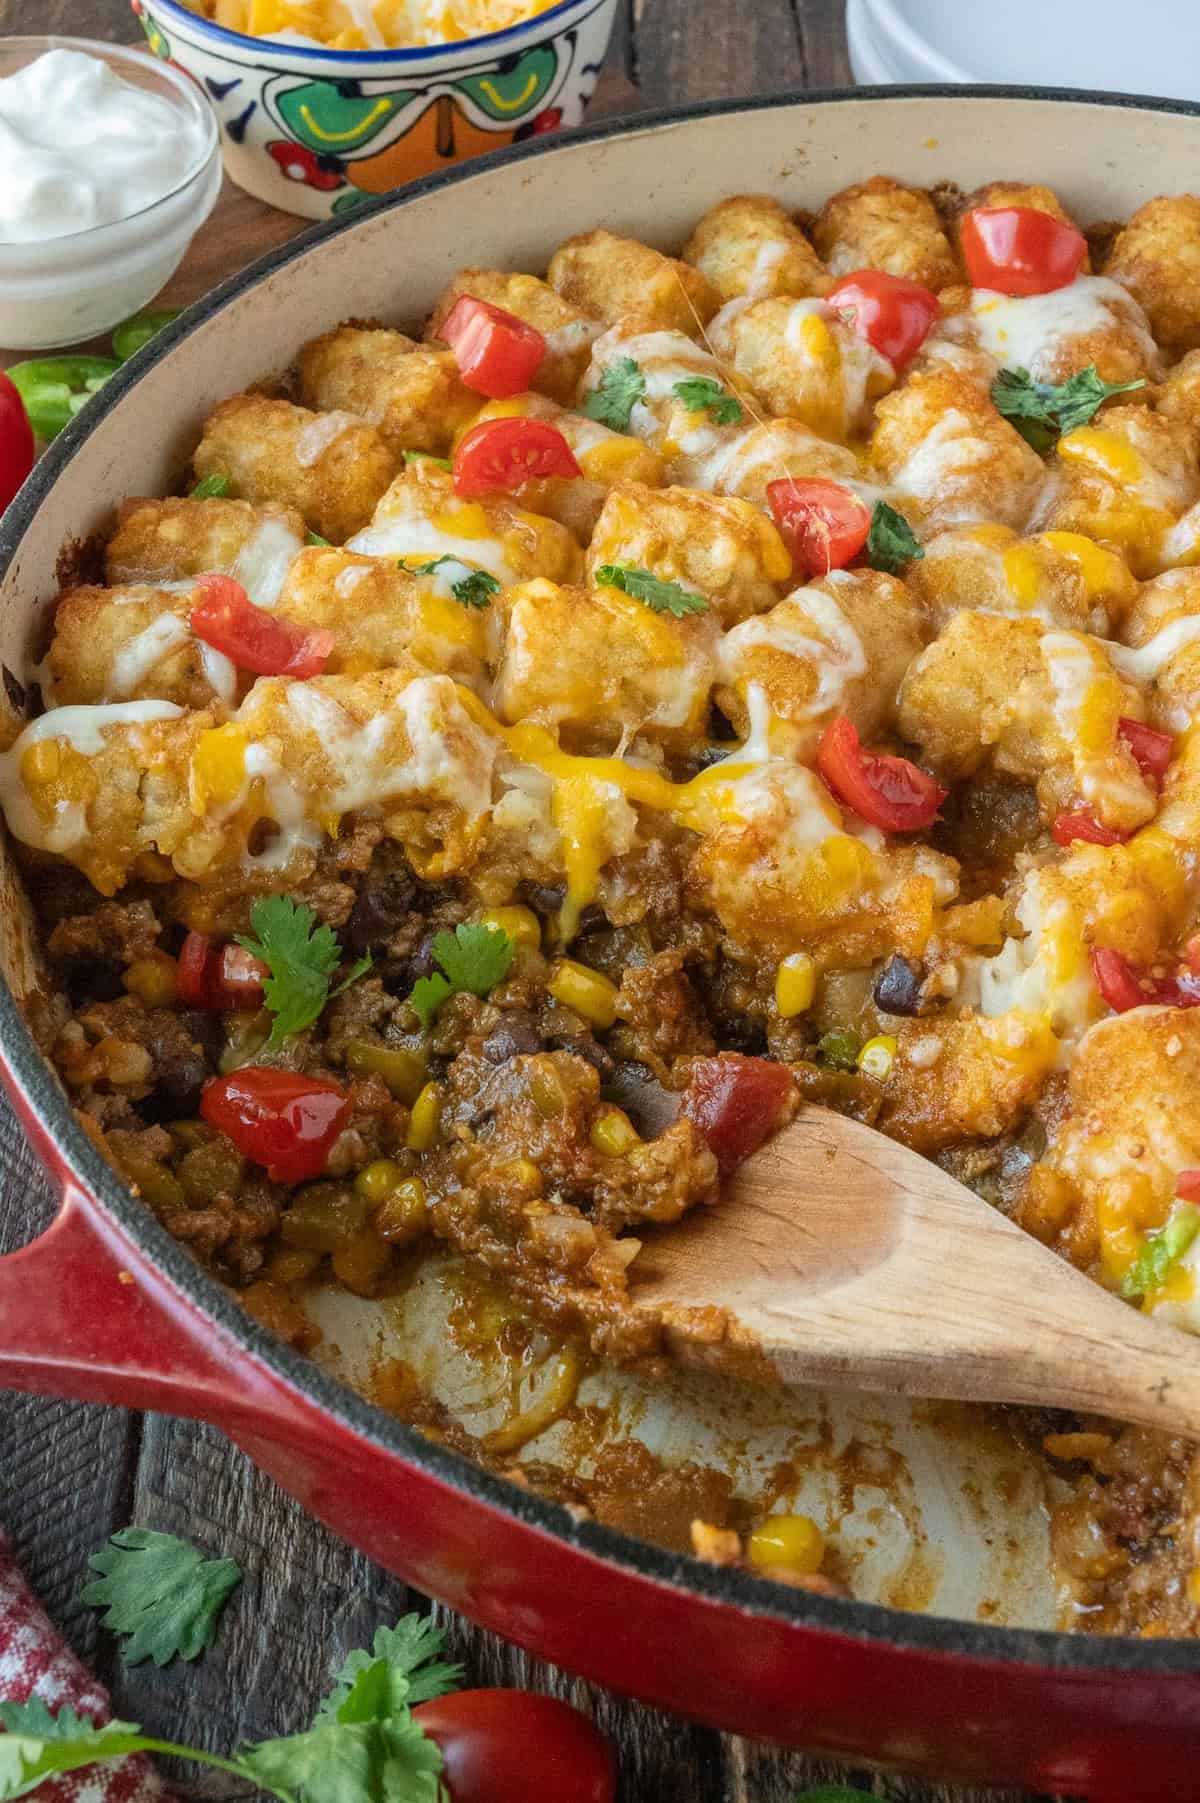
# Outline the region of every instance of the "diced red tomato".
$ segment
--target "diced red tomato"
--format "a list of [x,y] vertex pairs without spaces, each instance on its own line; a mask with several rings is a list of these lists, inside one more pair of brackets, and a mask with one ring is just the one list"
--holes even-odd
[[682,1097],[681,1110],[702,1132],[717,1159],[721,1177],[726,1177],[793,1116],[799,1098],[793,1079],[785,1067],[770,1060],[724,1052],[717,1057],[697,1059],[692,1064],[690,1082]]
[[335,643],[333,634],[322,629],[308,630],[290,624],[251,602],[243,586],[227,575],[206,574],[196,584],[201,597],[190,615],[191,631],[242,669],[263,676],[285,676],[302,679],[322,673]]
[[870,529],[871,511],[854,491],[832,480],[817,478],[782,478],[767,484],[768,505],[798,570],[806,576],[819,576],[846,565],[864,548]]
[[1200,1006],[1200,984],[1186,971],[1174,976],[1150,974],[1114,950],[1107,948],[1093,948],[1090,955],[1093,973],[1102,998],[1114,1012],[1121,1013],[1138,1006],[1157,1005],[1185,1008]]
[[33,431],[18,389],[7,376],[0,374],[0,513],[6,508],[32,469],[36,457]]
[[350,1115],[351,1099],[337,1082],[270,1067],[246,1066],[223,1078],[210,1079],[201,1093],[200,1112],[203,1118],[233,1141],[242,1155],[266,1167],[268,1176],[282,1183],[294,1183],[317,1177],[325,1170],[330,1150]]
[[889,832],[911,832],[931,825],[948,793],[934,778],[904,757],[865,751],[853,723],[842,714],[826,730],[818,748],[818,771],[837,798],[870,824]]
[[1015,296],[1037,295],[1064,287],[1076,279],[1086,254],[1086,241],[1075,227],[1039,209],[1017,206],[973,209],[964,216],[961,225],[962,251],[971,285]]
[[527,391],[547,350],[544,335],[510,312],[466,294],[457,301],[441,326],[441,337],[453,350],[464,386],[491,398],[503,398]]
[[467,499],[495,492],[515,492],[528,481],[553,477],[572,478],[583,474],[562,433],[542,419],[512,417],[484,421],[471,428],[460,441],[453,460],[453,483],[456,493]]
[[862,269],[843,277],[826,296],[827,304],[845,317],[853,330],[900,371],[911,361],[927,336],[941,308],[936,293],[918,283],[878,270]]
[[268,968],[244,948],[232,943],[215,948],[206,934],[191,932],[186,937],[178,959],[176,980],[178,996],[188,1006],[216,1012],[243,1010],[254,1011],[264,1004],[263,981],[269,974]]
[[611,1747],[588,1717],[563,1701],[536,1693],[504,1689],[460,1691],[416,1706],[412,1716],[443,1753],[443,1779],[453,1803],[613,1803],[616,1793],[616,1767]]
[[1174,754],[1174,738],[1172,734],[1155,729],[1129,717],[1119,717],[1118,732],[1128,747],[1144,778],[1156,787],[1160,787]]
[[1067,846],[1077,841],[1107,846],[1125,842],[1130,835],[1103,826],[1088,808],[1080,806],[1071,810],[1062,812],[1055,819],[1052,826],[1052,836],[1058,845]]
[[1200,1169],[1192,1168],[1181,1171],[1177,1176],[1175,1193],[1180,1199],[1192,1202],[1200,1202]]

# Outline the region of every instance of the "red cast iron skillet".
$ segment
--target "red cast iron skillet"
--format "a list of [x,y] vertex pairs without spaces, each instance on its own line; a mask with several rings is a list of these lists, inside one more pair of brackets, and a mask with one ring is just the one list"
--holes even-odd
[[[34,1043],[8,986],[0,987],[0,1056],[6,1088],[37,1152],[62,1190],[62,1211],[33,1245],[0,1260],[0,1381],[12,1388],[197,1417],[216,1424],[316,1516],[406,1581],[535,1653],[610,1687],[728,1730],[957,1780],[1018,1785],[1123,1803],[1183,1803],[1200,1795],[1200,1643],[1080,1637],[934,1618],[800,1592],[638,1543],[497,1479],[385,1415],[269,1335],[171,1239],[92,1148]],[[19,557],[24,536],[90,433],[189,332],[329,236],[351,231],[364,217],[468,181],[480,165],[465,164],[286,245],[195,304],[95,400],[48,452],[0,525],[0,581]],[[674,125],[741,118],[751,133],[757,116],[801,104],[815,143],[823,109],[851,101],[979,99],[1105,106],[1119,148],[1127,110],[1196,119],[1196,170],[1200,173],[1200,106],[1053,90],[923,87],[790,95],[670,111],[570,134],[566,148]],[[542,142],[485,159],[493,168],[510,166],[519,193],[528,160],[557,154]],[[725,166],[721,193],[739,188],[739,169]],[[938,173],[954,171],[954,144],[945,143]]]

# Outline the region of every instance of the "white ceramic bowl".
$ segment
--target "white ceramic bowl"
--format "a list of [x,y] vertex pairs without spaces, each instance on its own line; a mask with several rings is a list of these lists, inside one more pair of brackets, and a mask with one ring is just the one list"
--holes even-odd
[[78,50],[105,61],[117,76],[166,98],[194,123],[199,149],[190,166],[180,170],[175,185],[162,198],[125,219],[42,241],[0,244],[0,343],[11,349],[48,349],[81,342],[103,333],[147,304],[171,278],[195,233],[215,204],[222,179],[216,129],[211,111],[187,75],[156,62],[142,51],[68,37],[34,36],[0,39],[0,77],[11,74],[54,47]]
[[342,215],[374,196],[460,161],[582,120],[606,52],[618,0],[565,0],[510,30],[454,44],[404,50],[336,51],[257,39],[216,25],[176,0],[130,0],[153,51],[189,72],[208,95],[218,118],[226,170],[241,187],[280,209],[314,218]]

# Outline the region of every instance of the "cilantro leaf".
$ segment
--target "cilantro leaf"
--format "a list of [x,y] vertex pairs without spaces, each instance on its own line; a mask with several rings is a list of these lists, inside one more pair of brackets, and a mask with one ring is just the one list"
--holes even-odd
[[605,369],[598,386],[586,395],[582,409],[586,416],[618,432],[628,432],[633,407],[645,397],[646,383],[639,364],[633,358],[625,357]]
[[1110,384],[1101,379],[1094,364],[1075,373],[1061,384],[1035,382],[1025,367],[1001,370],[992,386],[991,397],[997,409],[1040,455],[1048,452],[1060,436],[1086,424],[1109,396],[1145,387],[1144,377],[1122,384]]
[[406,449],[401,454],[406,465],[419,462],[427,463],[448,472],[452,469],[451,459],[420,450]]
[[359,959],[336,989],[330,991],[330,978],[343,960],[343,951],[329,926],[317,926],[313,910],[282,895],[259,898],[251,907],[251,924],[256,937],[237,935],[237,943],[268,966],[271,974],[263,981],[266,1004],[275,1017],[265,1050],[277,1050],[285,1038],[302,1030],[318,1019],[327,1002],[363,976],[372,966],[370,955]]
[[817,1062],[835,1070],[852,1071],[856,1069],[861,1043],[857,1036],[850,1032],[842,1030],[831,1030],[822,1035],[817,1044],[815,1054]]
[[1149,1235],[1140,1253],[1123,1277],[1120,1287],[1122,1296],[1130,1300],[1143,1296],[1160,1287],[1173,1267],[1188,1250],[1200,1231],[1200,1209],[1188,1204],[1176,1204],[1172,1215],[1161,1229]]
[[319,1708],[317,1720],[329,1715],[339,1716],[363,1674],[382,1666],[394,1710],[402,1705],[412,1706],[444,1694],[455,1687],[462,1677],[462,1666],[436,1661],[444,1645],[445,1634],[428,1619],[411,1612],[393,1626],[377,1628],[370,1652],[359,1648],[348,1654],[338,1674],[334,1689]]
[[439,932],[433,940],[432,951],[440,970],[418,980],[408,998],[408,1003],[418,1015],[423,1030],[428,1031],[440,1007],[454,993],[469,993],[484,998],[505,979],[511,967],[515,948],[513,939],[500,929],[482,922],[458,924],[453,934]]
[[227,474],[213,473],[199,480],[190,492],[190,498],[197,499],[220,498],[228,495],[232,485],[232,480]]
[[128,1640],[121,1657],[130,1666],[151,1657],[161,1667],[176,1656],[191,1661],[214,1642],[219,1614],[243,1575],[232,1559],[206,1560],[196,1548],[173,1536],[134,1526],[119,1530],[104,1549],[89,1558],[89,1567],[103,1575],[90,1582],[80,1594],[85,1603],[105,1609],[102,1624]]
[[488,608],[492,595],[499,592],[501,585],[495,577],[483,569],[475,569],[466,577],[451,583],[453,597],[466,607],[479,609]]
[[310,547],[331,548],[331,541],[312,531],[310,531],[306,534],[305,544]]
[[717,426],[735,424],[742,419],[744,410],[741,402],[722,384],[707,376],[680,380],[673,385],[673,392],[690,412],[707,412]]
[[435,571],[443,564],[460,561],[448,554],[442,554],[422,562],[411,562],[406,558],[402,557],[397,560],[398,567],[404,572],[412,574],[429,574]]
[[136,1724],[114,1720],[102,1726],[66,1707],[52,1716],[43,1701],[33,1698],[23,1704],[0,1702],[0,1800],[17,1799],[35,1790],[46,1777],[141,1750],[144,1744]]
[[668,613],[676,618],[707,612],[709,604],[703,596],[674,582],[656,578],[651,571],[622,565],[604,564],[594,572],[594,580],[599,586],[616,588],[642,602],[655,613]]
[[873,509],[866,547],[867,560],[871,567],[895,575],[900,575],[908,563],[925,557],[924,551],[904,516],[884,501],[877,501]]

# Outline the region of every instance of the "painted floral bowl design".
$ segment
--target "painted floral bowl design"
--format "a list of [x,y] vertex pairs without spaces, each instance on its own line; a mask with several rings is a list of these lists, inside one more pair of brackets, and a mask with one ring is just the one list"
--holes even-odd
[[226,171],[241,188],[283,210],[317,219],[346,213],[376,195],[459,161],[581,121],[605,55],[618,0],[567,0],[508,30],[448,45],[405,50],[337,51],[255,39],[216,25],[174,0],[131,0],[152,52],[189,73],[205,90],[217,114]]

